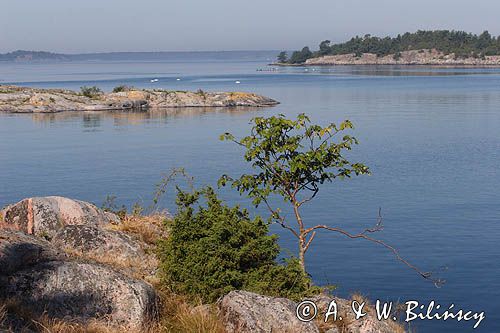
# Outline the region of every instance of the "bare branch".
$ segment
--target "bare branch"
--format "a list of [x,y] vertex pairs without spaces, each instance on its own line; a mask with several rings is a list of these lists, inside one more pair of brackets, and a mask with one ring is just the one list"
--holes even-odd
[[188,184],[191,190],[194,190],[194,178],[187,173],[184,168],[173,168],[170,173],[166,175],[162,173],[162,178],[161,182],[156,185],[156,190],[154,194],[151,206],[148,208],[153,212],[158,206],[160,202],[161,197],[165,194],[167,189],[171,182],[174,182],[178,176],[182,176]]
[[239,141],[238,141],[235,139],[229,138],[231,139],[227,139],[230,141],[237,144],[238,145],[244,147],[246,147],[244,144]]
[[382,240],[376,239],[366,235],[364,232],[359,234],[352,234],[344,230],[339,228],[329,227],[325,225],[319,225],[306,229],[304,232],[306,235],[319,229],[322,229],[340,233],[352,239],[359,239],[361,238],[378,244],[386,248],[392,252],[396,257],[400,261],[423,277],[423,278],[431,280],[438,288],[444,281],[438,279],[434,279],[431,272],[424,272],[422,271],[402,257],[399,253],[393,246],[389,245]]
[[306,203],[310,201],[316,196],[319,191],[319,188],[316,187],[316,188],[311,196],[299,202],[297,206],[299,207],[303,205],[302,204]]
[[310,238],[307,242],[304,248],[304,253],[306,253],[309,248],[310,245],[314,238],[316,234],[316,230],[315,232],[314,230]]
[[381,209],[379,206],[377,221],[376,225],[372,228],[365,229],[362,234],[378,232],[383,230],[383,220],[381,214]]
[[298,239],[300,238],[298,233],[291,227],[286,224],[284,217],[281,216],[278,211],[277,211],[273,209],[265,198],[262,199],[266,205],[268,209],[271,213],[271,216],[277,216],[277,218],[274,218],[277,222],[280,225],[284,228],[288,230]]

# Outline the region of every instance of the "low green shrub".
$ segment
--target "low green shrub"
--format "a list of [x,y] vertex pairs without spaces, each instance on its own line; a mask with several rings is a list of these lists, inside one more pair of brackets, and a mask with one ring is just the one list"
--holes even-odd
[[103,93],[101,89],[96,86],[89,87],[85,86],[84,86],[80,88],[81,90],[81,94],[86,97],[93,98],[94,98],[102,94]]
[[133,88],[125,85],[119,85],[121,86],[114,87],[112,91],[114,93],[116,93],[128,91],[132,89]]
[[312,293],[319,292],[318,288],[311,287],[311,281],[302,271],[298,260],[291,259],[279,265],[276,261],[280,251],[276,235],[269,235],[268,224],[259,217],[250,220],[248,211],[237,206],[229,207],[221,201],[210,186],[191,193],[184,192],[179,189],[176,200],[178,211],[174,219],[166,223],[170,237],[160,240],[158,247],[162,284],[173,292],[186,295],[194,299],[200,299],[204,302],[212,302],[232,290],[245,290],[268,295],[297,299]]

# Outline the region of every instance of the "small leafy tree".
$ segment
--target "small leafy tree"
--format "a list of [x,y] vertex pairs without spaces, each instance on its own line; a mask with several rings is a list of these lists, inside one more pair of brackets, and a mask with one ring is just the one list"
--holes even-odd
[[321,56],[328,55],[331,51],[330,40],[324,40],[326,41],[322,41],[319,46],[319,55],[323,55]]
[[293,52],[288,62],[292,63],[293,64],[298,64],[305,63],[307,59],[311,58],[313,55],[314,54],[310,51],[309,47],[305,46],[301,51],[297,51]]
[[[318,230],[327,230],[340,233],[353,239],[362,238],[384,246],[395,254],[397,258],[426,278],[430,278],[430,273],[423,273],[400,256],[396,249],[380,240],[370,237],[371,233],[382,229],[382,221],[380,217],[375,227],[358,234],[352,234],[340,228],[324,225],[306,226],[301,211],[303,205],[314,199],[318,193],[321,185],[337,180],[370,173],[369,168],[363,164],[350,162],[345,156],[345,152],[351,150],[358,142],[355,138],[342,132],[353,128],[352,123],[347,120],[337,125],[333,123],[325,127],[311,124],[310,119],[302,113],[295,120],[286,119],[284,115],[274,116],[268,118],[258,117],[253,119],[253,127],[250,135],[238,140],[230,133],[223,134],[220,140],[229,140],[245,148],[244,158],[257,172],[243,175],[236,179],[224,174],[219,180],[219,186],[225,186],[228,182],[242,194],[246,193],[252,199],[255,206],[265,204],[271,213],[270,220],[278,223],[291,232],[298,242],[299,260],[303,271],[306,272],[305,256]],[[280,208],[276,209],[271,206],[269,199],[272,194],[277,194],[290,204],[295,217],[295,225],[290,224],[282,215]]]
[[288,59],[288,56],[286,51],[282,51],[282,53],[281,51],[277,57],[278,62],[281,63],[286,63]]
[[229,207],[220,200],[212,188],[208,187],[192,192],[184,192],[178,189],[177,202],[178,210],[173,222],[167,222],[169,237],[160,241],[158,248],[163,283],[175,292],[189,296],[194,299],[200,298],[204,302],[213,302],[231,290],[242,289],[273,296],[286,297],[296,299],[318,292],[318,288],[311,287],[310,279],[302,270],[297,259],[291,259],[282,265],[275,263],[280,251],[276,236],[268,234],[268,225],[259,217],[250,220],[248,211],[242,210],[237,206]]

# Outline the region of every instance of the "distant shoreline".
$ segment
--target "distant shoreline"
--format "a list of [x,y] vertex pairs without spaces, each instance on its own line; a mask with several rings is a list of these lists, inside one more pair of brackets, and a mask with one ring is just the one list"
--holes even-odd
[[305,63],[299,64],[289,64],[275,63],[271,63],[267,66],[288,67],[346,67],[350,66],[363,67],[371,67],[375,66],[388,67],[392,66],[411,67],[421,67],[444,68],[500,68],[500,64],[496,65],[489,65],[479,64],[475,65],[471,64],[452,64],[442,65],[438,64],[416,63],[410,63],[406,64],[398,63],[391,64],[369,63],[359,64],[355,63],[351,64],[309,64]]
[[41,51],[29,51],[20,50],[12,52],[0,54],[0,63],[14,63],[18,62],[23,63],[37,62],[80,61],[148,61],[171,60],[178,60],[181,55],[184,60],[197,60],[201,59],[222,60],[227,60],[227,58],[245,60],[252,60],[266,58],[273,59],[279,51],[273,50],[239,51],[170,51],[148,52],[99,52],[71,54],[57,53]]
[[494,56],[458,58],[453,54],[445,54],[434,49],[421,49],[417,50],[405,51],[398,54],[391,54],[384,56],[378,56],[372,53],[364,53],[357,55],[352,53],[309,58],[305,62],[296,64],[284,63],[274,63],[273,66],[421,66],[444,67],[469,67],[473,68],[484,67],[500,67],[500,56],[496,55]]

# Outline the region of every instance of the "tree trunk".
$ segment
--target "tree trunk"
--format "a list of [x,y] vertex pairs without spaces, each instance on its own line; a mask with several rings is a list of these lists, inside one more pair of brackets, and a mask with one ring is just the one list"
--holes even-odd
[[305,238],[301,235],[300,234],[299,243],[299,261],[304,274],[306,274],[305,261]]
[[308,236],[304,234],[304,227],[303,222],[301,216],[299,212],[299,206],[294,196],[293,195],[292,200],[294,207],[294,212],[297,222],[299,229],[299,262],[300,264],[304,274],[306,274],[305,260],[306,244],[306,236]]

